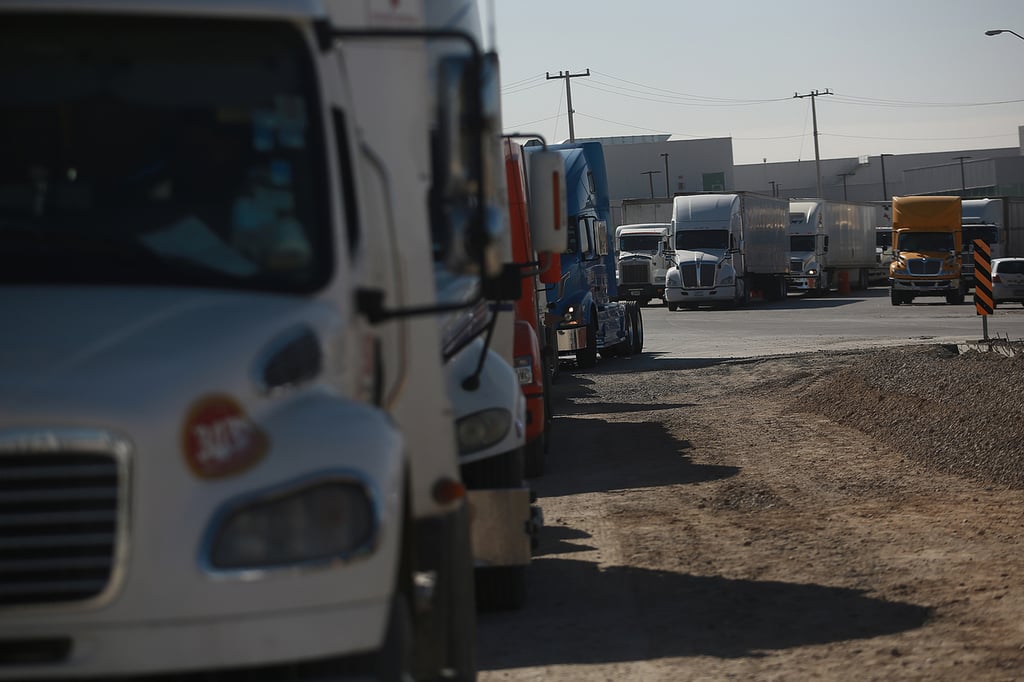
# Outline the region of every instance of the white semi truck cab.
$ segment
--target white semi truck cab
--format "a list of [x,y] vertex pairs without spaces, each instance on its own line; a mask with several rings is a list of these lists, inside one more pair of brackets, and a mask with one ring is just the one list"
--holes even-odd
[[635,300],[644,306],[653,299],[664,299],[665,274],[675,263],[675,251],[672,242],[672,229],[669,223],[619,225],[616,229],[617,274],[620,299]]
[[[0,145],[6,151],[0,177],[0,429],[0,679],[105,679],[190,674],[318,680],[344,672],[377,679],[475,678],[473,559],[456,417],[437,316],[459,307],[438,294],[439,273],[480,278],[494,273],[495,219],[504,212],[491,158],[501,163],[495,64],[466,32],[430,27],[420,2],[329,3],[308,0],[256,1],[1,0],[0,5]],[[541,177],[540,202],[553,177]]]

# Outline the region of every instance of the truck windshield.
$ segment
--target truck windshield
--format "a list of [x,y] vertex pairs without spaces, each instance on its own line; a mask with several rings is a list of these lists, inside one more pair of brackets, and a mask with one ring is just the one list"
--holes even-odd
[[921,252],[949,251],[954,249],[954,237],[952,232],[900,232],[897,238],[897,248],[904,251]]
[[331,265],[324,201],[322,143],[316,122],[318,108],[310,58],[300,35],[289,26],[260,22],[24,15],[6,18],[0,26],[0,272],[1,281],[206,286],[292,292],[312,291],[326,284]]
[[729,239],[729,231],[725,229],[707,229],[703,230],[682,230],[676,232],[676,250],[695,250],[708,249],[725,250],[730,248]]
[[815,249],[815,239],[814,235],[790,236],[790,251],[795,252],[813,252]]
[[619,242],[619,250],[627,252],[638,252],[642,251],[657,252],[661,239],[660,235],[629,235],[620,237]]

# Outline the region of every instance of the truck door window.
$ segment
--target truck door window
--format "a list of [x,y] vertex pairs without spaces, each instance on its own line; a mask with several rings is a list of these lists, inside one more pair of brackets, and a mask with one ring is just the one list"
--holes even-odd
[[340,176],[340,200],[343,208],[350,255],[354,254],[359,243],[361,227],[358,218],[352,159],[345,116],[341,110],[335,108],[332,112],[332,119],[336,144],[336,153]]
[[577,222],[579,238],[579,252],[585,258],[590,258],[592,250],[592,233],[591,220],[582,216]]
[[9,281],[206,286],[306,293],[326,285],[332,266],[319,102],[310,51],[299,33],[289,25],[264,22],[39,14],[7,17],[0,27],[0,145],[4,152],[0,183],[0,279]]

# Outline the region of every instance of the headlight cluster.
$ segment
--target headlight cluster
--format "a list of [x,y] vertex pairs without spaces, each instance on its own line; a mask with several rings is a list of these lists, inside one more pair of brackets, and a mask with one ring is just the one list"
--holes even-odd
[[512,421],[512,416],[508,410],[499,408],[485,410],[460,418],[456,423],[456,430],[459,450],[460,454],[468,454],[482,450],[489,447],[502,440],[509,431]]
[[230,570],[272,568],[348,557],[357,552],[371,548],[375,541],[376,517],[374,506],[366,488],[357,482],[334,480],[320,483],[253,501],[228,512],[216,527],[210,550],[210,563],[215,569]]
[[667,285],[675,286],[679,286],[680,278],[678,270],[672,270],[667,273],[666,278]]
[[719,281],[719,286],[732,286],[735,282],[735,274],[726,274],[721,277]]

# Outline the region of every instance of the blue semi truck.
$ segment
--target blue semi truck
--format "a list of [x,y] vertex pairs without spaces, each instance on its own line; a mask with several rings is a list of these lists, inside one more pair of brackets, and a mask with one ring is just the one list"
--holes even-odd
[[[575,358],[578,368],[591,368],[597,363],[597,357],[626,356],[641,353],[643,344],[643,324],[640,307],[636,301],[619,301],[616,277],[616,258],[610,222],[610,204],[604,155],[599,142],[571,142],[547,147],[563,156],[565,169],[568,241],[568,247],[559,257],[562,276],[557,284],[548,285],[546,292],[548,326],[556,338],[552,340],[560,359]],[[527,145],[527,150],[541,148]]]

